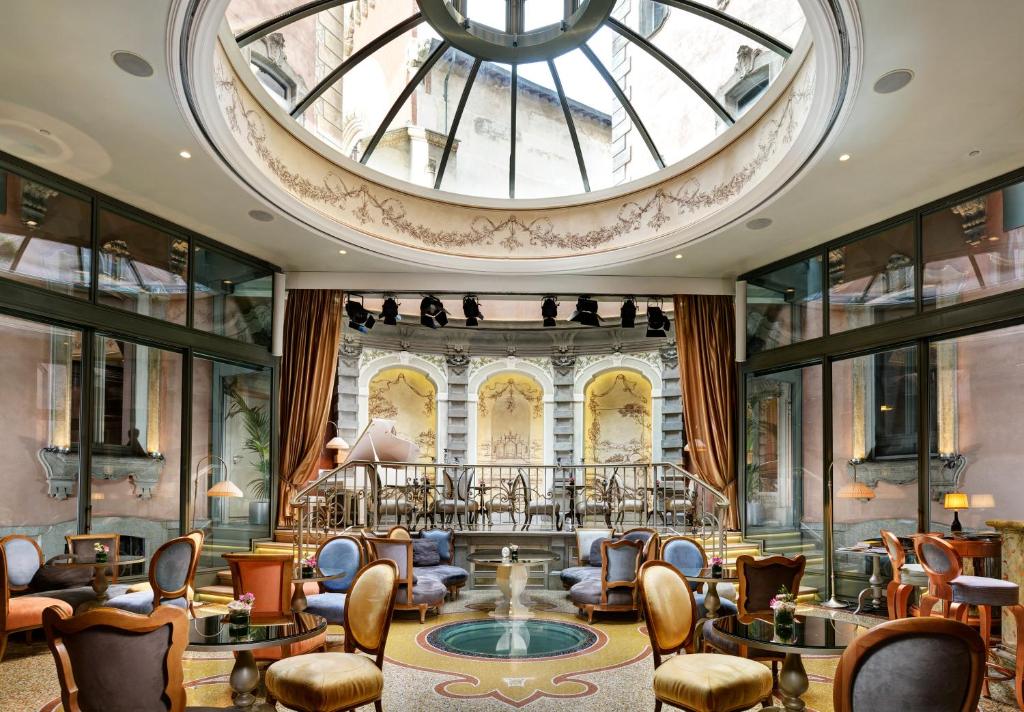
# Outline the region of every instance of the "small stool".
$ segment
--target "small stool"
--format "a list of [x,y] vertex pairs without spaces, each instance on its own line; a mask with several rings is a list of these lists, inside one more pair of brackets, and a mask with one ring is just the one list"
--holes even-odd
[[341,712],[374,702],[376,710],[381,710],[380,699],[384,685],[383,673],[370,658],[354,653],[311,653],[283,659],[272,664],[267,670],[265,676],[265,685],[270,696],[290,708],[302,712]]

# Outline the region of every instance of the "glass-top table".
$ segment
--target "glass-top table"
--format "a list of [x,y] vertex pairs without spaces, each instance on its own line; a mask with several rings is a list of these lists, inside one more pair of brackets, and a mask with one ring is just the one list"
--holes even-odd
[[230,687],[235,693],[235,707],[250,708],[256,700],[252,693],[259,683],[259,673],[252,650],[282,646],[310,639],[326,631],[327,621],[323,617],[308,613],[296,612],[284,616],[272,614],[254,614],[247,626],[238,626],[229,622],[226,616],[218,615],[197,618],[190,621],[188,650],[195,652],[236,652],[236,659],[229,678]]
[[108,556],[105,561],[97,561],[93,555],[72,555],[68,554],[51,559],[48,563],[55,566],[70,568],[91,568],[93,572],[91,580],[91,585],[95,594],[95,599],[81,604],[78,608],[78,612],[105,605],[109,597],[107,593],[109,584],[107,571],[115,571],[120,567],[143,563],[147,560],[144,556]]
[[530,606],[521,599],[526,588],[530,566],[558,560],[559,556],[552,551],[543,549],[529,549],[519,548],[516,560],[504,557],[501,550],[493,549],[482,549],[471,552],[467,557],[469,561],[479,566],[495,567],[497,584],[502,595],[496,602],[495,609],[488,614],[497,618],[529,618]]
[[809,682],[802,661],[802,654],[823,655],[841,654],[852,641],[872,626],[885,621],[819,609],[798,609],[793,637],[783,640],[776,634],[772,613],[740,616],[734,615],[715,619],[713,623],[716,632],[738,645],[786,654],[779,680],[785,710],[798,712],[806,707],[801,697],[808,690]]

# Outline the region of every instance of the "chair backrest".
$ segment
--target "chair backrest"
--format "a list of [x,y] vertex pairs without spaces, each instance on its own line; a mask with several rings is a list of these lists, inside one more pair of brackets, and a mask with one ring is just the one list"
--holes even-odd
[[413,545],[411,540],[407,541],[376,537],[366,537],[372,551],[374,560],[390,560],[396,565],[398,573],[398,585],[408,585],[410,597],[414,578],[413,563]]
[[644,544],[643,559],[650,560],[657,558],[659,543],[659,535],[655,529],[644,527],[636,527],[625,531],[621,538],[629,540],[639,541]]
[[347,653],[360,650],[375,656],[376,665],[381,669],[389,629],[396,601],[399,580],[397,566],[391,560],[379,560],[370,563],[358,571],[346,600],[343,620],[345,632],[344,646]]
[[643,563],[639,571],[639,597],[650,639],[656,668],[660,665],[662,655],[678,652],[690,643],[696,622],[696,608],[693,592],[682,573],[674,566],[662,559]]
[[578,528],[576,531],[578,562],[581,566],[589,563],[589,557],[594,541],[611,538],[614,532],[613,528]]
[[[686,577],[698,575],[702,569],[707,568],[708,562],[706,552],[701,544],[693,538],[682,536],[671,536],[662,540],[661,545],[660,558],[677,569],[680,573]],[[689,583],[691,590],[697,590],[699,583]]]
[[929,534],[917,535],[914,540],[915,554],[919,562],[929,578],[929,587],[932,593],[941,597],[946,597],[949,592],[949,582],[961,575],[962,571],[962,560],[959,554],[950,543],[937,536]]
[[260,554],[245,552],[226,553],[221,556],[228,562],[232,576],[232,584],[236,598],[246,593],[253,593],[256,598],[251,611],[256,614],[266,614],[285,615],[291,612],[292,583],[294,562],[291,554]]
[[6,588],[10,591],[26,591],[34,575],[43,564],[43,553],[36,540],[28,536],[13,534],[0,539],[0,545],[4,550],[6,557],[5,573],[6,577]]
[[884,529],[879,532],[891,563],[893,574],[893,580],[900,581],[900,572],[906,561],[906,553],[898,537],[892,532]]
[[880,624],[854,640],[842,655],[834,679],[833,705],[835,712],[875,712],[879,710],[927,710],[931,712],[974,712],[977,708],[986,667],[985,647],[980,635],[963,623],[944,618],[905,618]]
[[320,586],[323,591],[335,593],[345,592],[349,590],[356,575],[362,566],[363,558],[363,548],[359,539],[350,535],[338,535],[323,542],[316,553],[317,566],[322,574],[340,577],[321,582]]
[[392,539],[407,540],[411,540],[412,536],[407,528],[401,525],[392,526],[387,533],[387,538]]
[[48,643],[56,663],[64,711],[72,712],[185,712],[186,695],[183,685],[182,656],[187,645],[188,623],[185,611],[171,606],[157,607],[151,615],[145,616],[110,608],[97,608],[72,618],[55,606],[45,609],[42,620]]
[[[94,544],[99,543],[107,545],[110,549],[109,557],[112,561],[118,558],[120,550],[119,544],[120,540],[120,535],[116,533],[93,533],[80,535],[65,535],[68,554],[86,559],[95,555]],[[116,582],[120,567],[110,566],[106,572],[113,582]]]
[[443,471],[444,477],[444,485],[445,498],[468,501],[475,477],[475,471],[471,468],[461,468],[457,475],[453,478],[451,472],[451,468],[447,468]]
[[195,546],[194,558],[189,578],[189,585],[191,586],[200,561],[205,541],[205,532],[202,530],[192,530],[184,536],[195,541]]
[[154,607],[158,606],[162,601],[171,600],[186,596],[191,582],[197,560],[196,542],[193,537],[184,536],[167,541],[156,550],[150,563],[149,580],[154,596]]
[[737,607],[740,614],[766,613],[771,611],[770,602],[783,586],[794,595],[798,595],[800,583],[806,566],[806,559],[802,554],[792,558],[781,556],[771,556],[759,559],[746,555],[740,555],[736,560],[738,582]]
[[644,546],[643,542],[624,539],[602,541],[601,547],[602,565],[601,577],[602,587],[602,604],[607,603],[607,590],[613,588],[632,588],[635,596],[636,592],[638,569],[643,557]]
[[432,529],[424,529],[419,532],[420,538],[434,541],[436,543],[440,559],[440,563],[445,564],[451,564],[454,558],[454,545],[455,533],[453,529],[449,528],[434,528]]

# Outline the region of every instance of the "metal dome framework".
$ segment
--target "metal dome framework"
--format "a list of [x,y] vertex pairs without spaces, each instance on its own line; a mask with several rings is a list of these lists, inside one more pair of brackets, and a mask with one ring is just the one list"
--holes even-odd
[[[613,75],[586,42],[605,26],[653,58],[700,98],[726,126],[732,126],[737,119],[692,73],[644,36],[611,15],[617,0],[563,0],[562,20],[535,29],[525,30],[525,0],[505,0],[505,26],[503,30],[475,20],[467,12],[468,0],[417,0],[419,10],[381,33],[331,70],[288,111],[297,120],[327,91],[361,63],[394,40],[426,22],[441,38],[402,90],[377,127],[358,160],[366,165],[404,104],[448,50],[454,48],[467,54],[473,61],[448,132],[433,188],[440,191],[463,114],[483,62],[505,63],[511,66],[511,125],[508,182],[508,198],[515,198],[516,160],[516,126],[519,65],[533,63],[545,63],[560,103],[585,193],[592,190],[565,86],[553,60],[578,48],[600,76],[635,127],[659,171],[667,165],[641,117]],[[658,5],[688,13],[738,33],[787,60],[794,50],[781,40],[723,11],[694,0],[650,0]],[[356,0],[311,0],[234,36],[240,49],[296,22],[339,7]]]

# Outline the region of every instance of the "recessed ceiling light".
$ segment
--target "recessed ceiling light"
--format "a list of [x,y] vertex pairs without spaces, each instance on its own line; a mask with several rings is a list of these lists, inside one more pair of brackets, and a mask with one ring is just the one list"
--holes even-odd
[[154,71],[152,65],[142,57],[132,52],[122,50],[112,53],[112,58],[115,64],[123,71],[133,76],[140,77],[148,77],[153,75]]
[[844,162],[848,161],[852,157],[848,154],[845,153],[840,155],[838,159],[840,162]]
[[184,159],[189,159],[192,157],[190,152],[185,150],[183,150],[179,152],[179,156]]
[[896,92],[902,89],[909,84],[914,77],[914,71],[907,69],[897,69],[882,75],[874,84],[874,91],[881,94],[888,94]]
[[274,216],[270,213],[263,210],[256,209],[248,211],[248,214],[251,218],[257,221],[264,222],[269,222],[273,220]]
[[967,156],[971,158],[976,157],[981,154],[981,150],[977,149],[974,149],[969,152]]
[[773,222],[773,220],[769,218],[756,218],[747,222],[746,225],[750,230],[760,230],[769,227]]
[[343,249],[341,249],[340,251],[339,249],[339,254],[342,255],[348,254],[347,253],[347,251]]
[[677,254],[673,257],[676,259],[682,259],[683,255],[681,254]]

